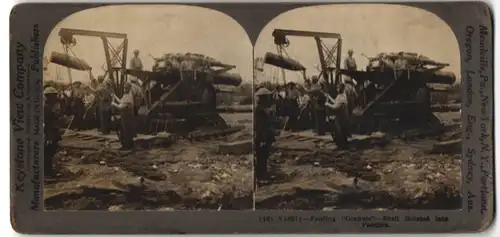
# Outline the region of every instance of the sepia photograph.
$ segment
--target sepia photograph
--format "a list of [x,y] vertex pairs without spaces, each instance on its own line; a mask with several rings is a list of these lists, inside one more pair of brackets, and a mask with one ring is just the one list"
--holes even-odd
[[44,210],[98,210],[109,211],[132,210],[253,210],[253,171],[252,136],[253,66],[252,45],[245,31],[234,19],[223,13],[203,7],[175,5],[122,5],[92,8],[72,14],[57,24],[47,40],[44,52],[44,126],[45,138],[44,171]]
[[434,13],[414,7],[386,4],[339,4],[298,8],[278,15],[262,29],[254,48],[254,146],[255,206],[256,210],[397,210],[405,209],[410,210],[461,209],[461,123],[460,54],[458,42],[452,29]]

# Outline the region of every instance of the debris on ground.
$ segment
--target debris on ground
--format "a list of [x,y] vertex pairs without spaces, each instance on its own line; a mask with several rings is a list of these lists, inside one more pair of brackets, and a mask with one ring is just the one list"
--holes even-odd
[[[352,147],[348,150],[338,150],[331,140],[303,132],[283,135],[276,139],[274,151],[269,161],[271,167],[270,182],[257,186],[256,195],[256,209],[330,210],[347,209],[459,209],[461,205],[461,155],[460,126],[451,126],[440,132],[410,131],[401,136],[388,138],[387,134],[375,133],[368,136],[354,136],[350,140]],[[458,112],[455,117],[460,116]]]
[[[166,145],[149,148],[139,148],[134,151],[124,151],[113,147],[117,140],[116,136],[112,136],[107,140],[90,136],[91,132],[85,131],[86,137],[71,136],[65,137],[61,143],[61,148],[55,157],[58,176],[46,179],[44,188],[45,208],[51,210],[108,210],[112,211],[129,210],[197,210],[201,209],[226,210],[244,210],[253,208],[253,175],[251,149],[237,154],[219,154],[213,148],[221,144],[236,143],[247,140],[251,135],[251,123],[246,123],[243,130],[227,136],[197,141],[177,140]],[[251,114],[228,114],[228,121],[245,119]]]

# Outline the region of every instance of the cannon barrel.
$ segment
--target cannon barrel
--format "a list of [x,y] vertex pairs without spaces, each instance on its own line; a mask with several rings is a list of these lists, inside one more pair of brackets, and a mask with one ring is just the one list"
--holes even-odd
[[92,68],[88,63],[81,59],[69,55],[56,52],[52,52],[50,58],[50,62],[63,66],[73,69],[82,71],[91,70]]
[[[449,85],[454,84],[456,80],[456,76],[453,72],[443,71],[436,71],[432,72],[428,71],[410,71],[410,78],[417,80],[422,80],[426,83],[445,84]],[[351,71],[343,69],[340,70],[341,74],[351,77],[359,81],[378,81],[384,78],[393,78],[395,73],[391,70],[381,71]]]
[[[449,66],[449,64],[447,63],[441,62],[434,60],[433,60],[426,56],[417,54],[416,53],[404,52],[403,55],[403,59],[407,61],[409,65],[419,65],[419,64],[423,65],[438,66]],[[375,61],[384,59],[385,61],[389,60],[393,62],[399,58],[400,57],[398,53],[382,53],[374,57],[367,57],[369,61]]]
[[290,58],[286,58],[282,56],[269,52],[265,54],[264,61],[267,64],[293,71],[301,71],[306,69],[301,63],[297,61]]
[[456,81],[456,76],[453,72],[445,71],[437,71],[435,72],[434,72],[430,75],[426,77],[427,84],[428,83],[446,84],[450,85],[454,84]]
[[221,73],[214,76],[214,80],[213,84],[219,85],[223,85],[238,86],[242,83],[242,78],[239,74],[231,73]]

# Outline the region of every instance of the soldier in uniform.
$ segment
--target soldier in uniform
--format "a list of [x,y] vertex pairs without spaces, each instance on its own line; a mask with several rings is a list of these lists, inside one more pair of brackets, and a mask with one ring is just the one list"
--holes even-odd
[[293,131],[297,129],[297,121],[300,111],[299,105],[298,102],[300,95],[300,93],[297,88],[295,83],[291,82],[287,83],[287,84],[285,101],[287,110],[288,122],[286,130],[291,130]]
[[394,65],[394,69],[396,73],[396,75],[398,79],[401,78],[407,68],[407,62],[404,58],[404,52],[399,52],[398,55],[399,56],[398,59],[395,60]]
[[85,92],[81,82],[77,81],[73,83],[71,102],[71,109],[73,116],[74,114],[73,123],[77,130],[83,128],[84,126],[84,116],[86,111],[85,106]]
[[314,123],[314,130],[316,134],[317,135],[322,136],[326,134],[326,118],[325,105],[326,99],[322,92],[321,86],[318,82],[318,80],[314,80],[314,77],[312,82],[316,81],[311,87],[310,92],[309,90],[311,100],[313,113]]
[[354,109],[355,108],[358,96],[357,89],[356,91],[356,86],[353,81],[352,78],[348,77],[344,79],[344,83],[345,89],[344,88],[346,98],[347,98],[348,115],[351,116]]
[[132,149],[134,146],[135,128],[134,123],[136,122],[134,118],[135,118],[134,109],[134,99],[131,90],[133,86],[129,83],[124,84],[124,93],[121,99],[112,102],[112,107],[119,111],[121,119],[120,123],[120,127],[119,138],[121,142],[123,149]]
[[137,129],[140,125],[141,121],[139,120],[140,118],[138,115],[141,104],[142,105],[144,98],[144,92],[142,86],[142,85],[137,78],[133,77],[131,77],[129,82],[131,86],[131,92],[134,102],[134,109],[133,107],[134,114],[136,121],[134,124],[137,128],[133,130],[135,131],[139,131]]
[[335,140],[337,145],[341,148],[347,148],[348,143],[347,139],[349,135],[349,128],[348,101],[345,91],[345,85],[341,83],[337,86],[337,95],[334,99],[327,95],[326,94],[327,100],[325,105],[328,109],[329,113],[328,114],[335,117],[334,121],[331,121],[331,116],[328,116],[328,120],[330,127],[332,127],[335,132]]
[[60,115],[60,105],[58,102],[58,92],[55,88],[51,87],[47,87],[44,91],[44,138],[45,142],[44,151],[44,174],[47,176],[52,176],[53,174],[52,170],[53,162],[53,157],[56,152],[58,147],[58,143],[61,139],[61,134],[59,129],[58,122]]
[[100,132],[103,134],[109,134],[111,127],[111,116],[112,112],[111,110],[111,106],[113,99],[111,92],[111,88],[110,81],[105,81],[103,76],[99,76],[98,80],[99,84],[96,91],[98,96],[98,116],[100,124]]
[[353,56],[353,51],[354,50],[350,49],[348,51],[348,56],[344,61],[344,68],[347,70],[351,71],[355,71],[357,70],[357,66],[356,61]]
[[399,56],[396,60],[394,65],[395,69],[400,69],[398,70],[405,69],[406,69],[407,65],[407,61],[404,58],[404,52],[399,52],[398,55]]
[[141,59],[139,57],[139,50],[134,50],[134,56],[130,61],[130,68],[134,70],[141,70],[143,69],[143,65]]
[[255,92],[255,96],[258,97],[257,103],[254,112],[254,122],[255,120],[254,129],[254,149],[256,153],[256,159],[254,163],[255,167],[255,174],[256,180],[260,182],[264,181],[268,179],[267,166],[267,161],[269,157],[272,145],[275,140],[275,135],[273,127],[273,119],[271,110],[272,104],[272,93],[267,89],[263,87],[259,89]]
[[304,87],[305,91],[306,91],[310,90],[312,83],[310,79],[306,79],[304,83]]

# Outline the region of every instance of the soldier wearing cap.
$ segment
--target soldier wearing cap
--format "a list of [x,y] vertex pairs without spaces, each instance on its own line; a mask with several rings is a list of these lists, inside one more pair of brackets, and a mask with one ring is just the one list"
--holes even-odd
[[201,82],[202,87],[201,100],[206,103],[214,110],[216,110],[217,104],[217,99],[216,90],[213,84],[213,76],[207,76],[207,78]]
[[344,68],[347,70],[351,71],[355,71],[357,70],[357,66],[356,61],[353,56],[353,51],[354,50],[350,49],[348,51],[348,56],[344,61]]
[[81,129],[84,125],[84,118],[86,110],[85,107],[85,91],[83,87],[82,88],[83,83],[79,81],[75,81],[72,85],[71,101],[71,105],[70,105],[73,116],[74,115],[72,123],[75,127],[77,129]]
[[349,116],[351,116],[354,109],[355,108],[358,97],[358,92],[357,94],[356,86],[353,81],[352,78],[348,77],[346,78],[344,78],[344,85],[345,89],[344,90],[347,101],[347,105],[348,111]]
[[395,62],[394,67],[397,71],[398,70],[406,69],[407,65],[407,61],[404,58],[404,52],[399,52],[398,55],[398,57]]
[[288,121],[286,129],[289,130],[296,130],[298,125],[297,122],[298,117],[300,112],[299,103],[298,105],[300,94],[300,93],[296,86],[297,85],[293,82],[288,82],[286,85],[286,94],[285,98],[286,110],[286,116],[288,117]]
[[396,75],[398,79],[401,78],[401,77],[406,69],[409,69],[406,67],[408,67],[406,59],[404,57],[404,52],[400,52],[398,53],[398,57],[395,61],[394,64],[394,68]]
[[130,61],[130,68],[134,70],[141,70],[143,69],[143,65],[141,59],[139,57],[139,50],[134,50],[134,56]]
[[111,91],[111,82],[108,80],[104,80],[104,76],[99,76],[98,79],[99,84],[97,88],[96,87],[96,92],[98,100],[98,115],[100,126],[100,132],[103,134],[109,134],[111,129],[111,113],[112,115],[111,106],[113,99]]
[[51,87],[46,87],[44,91],[44,134],[45,138],[44,140],[45,144],[44,149],[44,175],[50,176],[53,174],[52,169],[53,157],[57,151],[58,143],[61,139],[61,135],[58,124],[58,121],[60,117],[60,105],[58,102],[58,92],[55,88]]
[[140,105],[142,104],[144,96],[143,97],[143,92],[142,85],[138,79],[134,77],[129,78],[129,80],[131,87],[131,92],[133,96],[134,100],[134,111],[138,111]]
[[115,109],[120,112],[120,127],[119,138],[123,149],[132,149],[134,146],[135,129],[134,122],[135,124],[134,103],[134,99],[131,90],[133,86],[129,83],[124,84],[124,93],[121,99],[117,101],[113,101],[111,105]]
[[255,96],[258,98],[256,106],[254,112],[254,149],[256,153],[256,159],[254,163],[255,169],[255,176],[257,181],[262,182],[268,179],[267,166],[267,161],[269,157],[272,145],[275,140],[275,135],[273,127],[273,119],[271,110],[272,106],[272,93],[266,88],[260,88],[255,92]]
[[333,127],[334,132],[335,130],[335,140],[337,145],[341,148],[346,148],[348,143],[347,142],[347,138],[349,135],[349,127],[350,129],[348,110],[348,100],[345,91],[345,85],[341,82],[337,87],[337,95],[334,100],[328,96],[325,105],[328,108],[329,114],[333,115],[335,118],[332,122],[329,118],[329,125]]
[[321,136],[326,134],[326,118],[325,105],[326,99],[323,93],[322,94],[322,89],[317,77],[312,78],[313,83],[309,91],[310,96],[312,104],[313,115],[314,123],[314,130],[316,134]]
[[[357,66],[355,58],[353,56],[353,51],[354,50],[350,49],[348,51],[348,56],[345,58],[344,63],[344,69],[348,70],[349,71],[357,71]],[[346,75],[342,76],[345,84],[348,80],[351,84],[352,82],[352,78]]]

